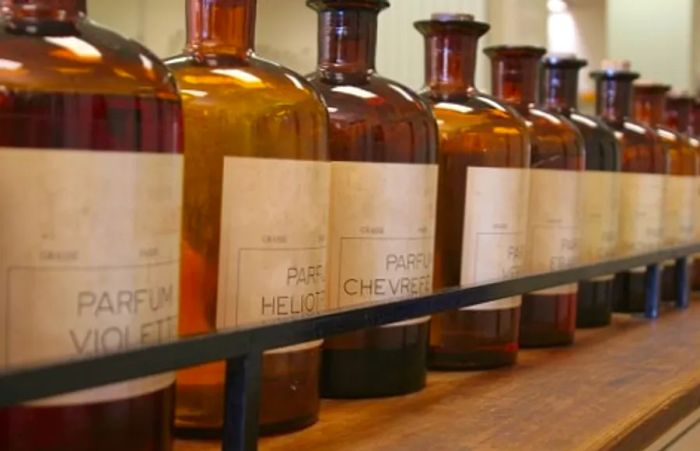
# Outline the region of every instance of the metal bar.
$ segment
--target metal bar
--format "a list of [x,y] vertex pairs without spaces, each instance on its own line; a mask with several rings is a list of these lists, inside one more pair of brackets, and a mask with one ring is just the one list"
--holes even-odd
[[527,275],[508,280],[468,287],[450,289],[437,293],[410,299],[369,303],[351,308],[331,311],[323,314],[185,338],[151,347],[131,349],[123,352],[25,369],[10,369],[0,375],[0,407],[6,406],[68,392],[165,372],[215,361],[226,360],[245,355],[255,350],[267,350],[315,340],[328,336],[396,322],[475,305],[497,299],[575,282],[690,255],[700,252],[700,243],[660,250],[645,254],[617,259],[543,274]]
[[676,307],[682,309],[689,307],[690,291],[689,257],[683,257],[676,259],[675,270],[675,280],[677,297],[676,302]]
[[660,292],[660,287],[661,263],[648,265],[645,277],[645,317],[651,319],[658,318],[659,314]]
[[222,442],[222,451],[257,451],[260,400],[262,373],[262,351],[254,351],[247,355],[227,360],[226,365],[224,420]]

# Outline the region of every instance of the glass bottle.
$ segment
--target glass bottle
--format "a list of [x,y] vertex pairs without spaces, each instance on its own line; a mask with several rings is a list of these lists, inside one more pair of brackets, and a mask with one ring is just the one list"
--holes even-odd
[[[694,110],[695,100],[692,96],[683,94],[668,95],[666,109],[666,125],[674,131],[681,134],[682,140],[684,145],[692,150],[696,157],[696,163],[700,166],[700,141],[695,137],[693,116]],[[695,241],[700,235],[700,185],[696,184],[695,188],[694,213],[694,228],[693,237]],[[691,262],[691,286],[694,291],[700,289],[700,260],[696,254]]]
[[[543,102],[546,109],[564,115],[578,128],[584,139],[586,150],[586,171],[608,171],[619,172],[621,164],[620,150],[613,132],[601,119],[578,112],[578,77],[580,69],[586,66],[587,62],[572,55],[551,55],[543,58],[544,78]],[[577,311],[577,327],[598,327],[608,325],[611,320],[614,277],[611,275],[579,283]],[[594,259],[611,258],[615,250],[618,224],[617,219],[605,218],[605,210],[614,210],[615,199],[584,199],[584,204],[590,208],[583,208],[585,214],[589,211],[594,215],[607,221],[595,230],[595,234],[586,236],[581,243],[581,252]],[[590,178],[586,180],[595,183],[603,183],[605,179]],[[605,185],[602,189],[615,187]],[[613,192],[610,197],[617,197]]]
[[[14,213],[4,216],[0,237],[0,285],[9,289],[0,296],[0,322],[5,323],[5,311],[12,312],[12,324],[0,335],[0,362],[10,368],[111,352],[135,346],[162,342],[176,337],[182,163],[181,108],[174,81],[164,65],[144,47],[88,20],[75,0],[4,0],[0,31],[0,210]],[[0,409],[0,449],[8,451],[168,450],[172,447],[173,373],[125,382]],[[138,309],[136,296],[149,295],[151,309]]]
[[[439,289],[486,281],[500,277],[505,273],[517,273],[522,264],[526,222],[522,192],[527,190],[527,179],[521,171],[497,171],[493,168],[528,168],[530,161],[529,133],[523,120],[513,109],[478,91],[473,84],[478,39],[488,31],[490,25],[475,21],[473,16],[458,14],[434,14],[430,20],[416,22],[415,26],[425,39],[425,60],[426,86],[422,96],[431,103],[439,125],[440,141],[438,162],[440,169],[436,234],[435,288]],[[449,369],[474,369],[496,367],[515,363],[517,356],[521,297],[513,297],[470,308],[434,315],[431,324],[429,363],[433,367]],[[477,261],[476,240],[489,232],[490,241],[480,243],[502,251],[493,253],[491,262]],[[469,203],[470,221],[465,229],[465,201]],[[489,172],[474,172],[479,167],[491,168]],[[466,239],[469,251],[463,252],[463,244]],[[469,171],[471,181],[467,189],[467,175]]]
[[[530,129],[532,142],[531,169],[552,169],[578,171],[585,168],[585,151],[582,137],[574,125],[562,115],[535,107],[538,95],[540,60],[546,51],[542,48],[527,46],[497,46],[484,49],[492,64],[492,89],[494,95],[514,107],[526,120]],[[573,265],[577,257],[575,228],[576,220],[575,202],[578,195],[576,184],[568,184],[565,191],[561,185],[557,190],[533,184],[531,195],[530,221],[528,241],[530,268],[539,271],[556,269],[543,262],[559,261],[556,267]],[[573,284],[523,295],[520,330],[520,345],[526,347],[565,345],[573,343],[576,322],[577,286]],[[542,222],[548,222],[554,218],[563,227],[552,228],[547,234],[537,233]],[[547,195],[568,196],[567,199],[544,199]],[[552,210],[540,208],[544,205],[553,206]]]
[[[664,205],[663,245],[668,246],[679,245],[692,235],[692,209],[687,207],[694,199],[691,185],[697,172],[695,151],[680,134],[667,127],[665,115],[667,95],[670,90],[670,86],[658,83],[648,82],[639,82],[634,85],[634,97],[635,119],[654,129],[667,155],[669,165],[667,174],[673,176],[683,176],[687,184],[681,184],[684,180],[675,177],[667,178]],[[669,260],[663,263],[661,290],[661,301],[672,301],[677,298],[675,261]]]
[[[429,108],[415,93],[400,84],[377,75],[374,69],[378,13],[389,5],[385,0],[309,0],[307,5],[318,12],[319,36],[318,69],[310,77],[311,83],[321,92],[330,113],[330,152],[332,163],[332,198],[329,286],[329,306],[338,307],[379,300],[429,293],[432,288],[435,207],[437,186],[436,148],[437,144],[436,124]],[[321,388],[323,396],[337,398],[376,397],[403,394],[419,390],[425,385],[428,318],[424,318],[343,335],[327,339],[324,346]]]
[[[696,143],[700,142],[700,101],[696,97],[693,103],[690,121],[690,125],[689,134],[692,140]],[[700,255],[696,255],[693,261],[692,282],[692,287],[693,291],[700,291]],[[694,227],[696,232],[695,236],[700,239],[700,204],[696,208],[695,222]],[[698,192],[697,201],[700,202],[700,182],[698,182]]]
[[[591,77],[596,81],[596,114],[600,117],[614,130],[622,151],[622,161],[621,172],[626,173],[665,174],[667,166],[666,156],[653,130],[643,124],[632,119],[633,107],[633,82],[640,75],[630,71],[628,63],[610,61],[603,63],[603,70],[591,72]],[[649,207],[647,211],[659,210],[662,199],[662,189],[653,189],[650,196],[641,191],[645,205],[631,197],[628,204],[624,195],[621,201],[620,247],[623,253],[631,253],[640,252],[648,248],[647,243],[657,244],[660,224],[658,218],[640,222],[635,214],[635,204]],[[634,313],[643,312],[645,305],[645,268],[642,267],[616,274],[613,310],[619,312]]]
[[[327,116],[322,101],[303,77],[254,55],[255,0],[187,0],[188,40],[184,53],[165,61],[176,76],[183,99],[185,130],[185,162],[181,334],[190,335],[317,311],[324,303],[329,170],[327,161]],[[310,425],[317,420],[319,408],[318,378],[320,365],[320,342],[265,352],[263,359],[260,420],[261,433],[288,431]],[[176,425],[184,433],[216,433],[222,427],[224,364],[220,362],[178,372]],[[308,306],[295,304],[299,298],[308,299]],[[286,308],[282,301],[285,296],[290,300]]]

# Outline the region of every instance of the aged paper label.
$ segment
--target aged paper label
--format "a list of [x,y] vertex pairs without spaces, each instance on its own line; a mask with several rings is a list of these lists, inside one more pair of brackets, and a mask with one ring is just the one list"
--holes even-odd
[[[331,210],[331,272],[329,288],[331,306],[343,307],[365,303],[429,294],[432,290],[433,261],[437,187],[437,165],[376,163],[334,162],[332,166]],[[427,321],[426,317],[399,324]]]
[[[319,313],[326,307],[326,279],[330,170],[329,163],[325,162],[234,157],[224,157],[224,165],[221,238],[217,315],[217,327],[222,328],[248,325]],[[280,349],[270,352],[285,352],[317,346],[319,341]]]
[[[181,155],[126,152],[107,152],[2,148],[0,152],[0,205],[3,221],[0,231],[0,289],[0,361],[6,369],[66,359],[94,356],[167,341],[177,337],[180,232],[182,199],[182,159]],[[163,374],[46,399],[32,404],[55,405],[101,402],[137,396],[158,390],[174,383],[174,374]]]

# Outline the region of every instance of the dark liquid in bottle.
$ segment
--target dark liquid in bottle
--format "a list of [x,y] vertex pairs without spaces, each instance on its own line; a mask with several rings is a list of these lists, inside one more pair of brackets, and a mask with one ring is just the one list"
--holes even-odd
[[645,280],[645,272],[624,272],[618,273],[615,277],[615,292],[613,308],[615,312],[628,313],[643,313],[645,310],[646,299]]
[[574,339],[574,333],[576,325],[577,297],[576,293],[556,295],[547,294],[543,295],[529,293],[523,296],[522,315],[520,330],[520,346],[525,347],[541,347],[573,344]]
[[[3,92],[0,95],[0,146],[101,151],[174,153],[179,146],[179,129],[172,124],[180,124],[180,102],[146,97],[68,93]],[[116,451],[129,450],[140,451],[169,450],[174,396],[172,386],[140,397],[92,404],[42,407],[28,406],[14,406],[0,410],[0,449],[7,451],[46,451],[50,450],[91,451]]]
[[483,311],[477,310],[461,311],[452,311],[437,315],[432,327],[439,323],[442,331],[430,330],[440,336],[440,346],[430,346],[430,357],[431,367],[448,370],[455,369],[480,369],[493,368],[513,364],[517,361],[519,323],[520,319],[520,307],[515,308]]
[[614,294],[614,277],[608,280],[600,281],[592,280],[579,283],[577,310],[577,327],[584,328],[599,327],[607,325],[611,323],[612,306]]
[[327,339],[323,353],[323,375],[321,393],[326,397],[349,398],[362,398],[398,395],[417,391],[423,388],[426,382],[425,362],[426,358],[426,344],[428,337],[428,321],[423,323],[404,326],[376,328],[344,335]]

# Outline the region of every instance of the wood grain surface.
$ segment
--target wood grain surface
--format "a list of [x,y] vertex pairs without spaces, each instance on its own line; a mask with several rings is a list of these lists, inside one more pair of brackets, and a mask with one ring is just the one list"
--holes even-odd
[[[566,348],[522,351],[517,367],[486,372],[431,372],[426,390],[409,396],[369,400],[343,401],[323,401],[320,423],[299,433],[261,439],[261,450],[349,450],[422,450],[591,450],[608,449],[641,450],[674,424],[700,406],[700,302],[695,302],[688,311],[665,311],[661,319],[652,322],[630,316],[616,316],[613,326],[603,329],[578,331],[576,345]],[[220,449],[218,442],[181,442],[176,443],[175,451],[212,451]]]

